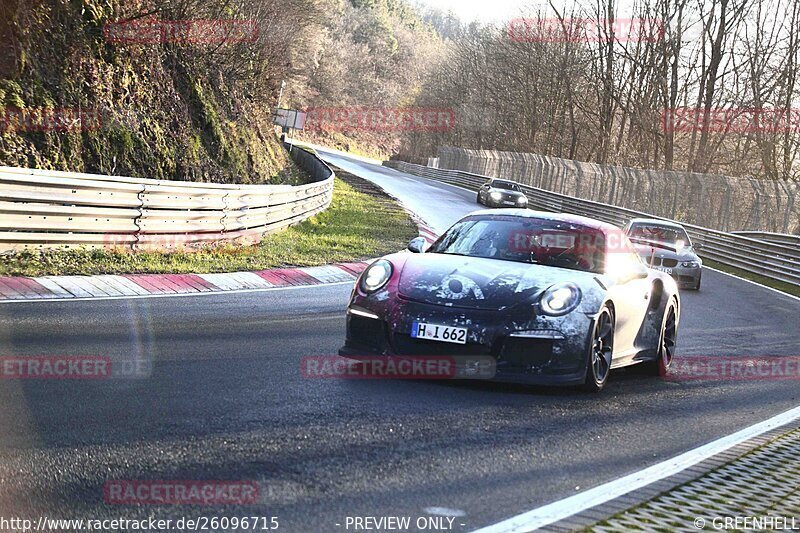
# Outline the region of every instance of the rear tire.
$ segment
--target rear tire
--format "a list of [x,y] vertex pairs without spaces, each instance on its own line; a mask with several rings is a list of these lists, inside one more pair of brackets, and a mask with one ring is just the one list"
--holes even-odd
[[655,360],[642,363],[648,374],[662,377],[666,376],[674,360],[677,342],[678,326],[678,317],[676,300],[673,297],[668,304],[663,315],[657,355]]
[[615,326],[613,314],[608,307],[604,305],[595,321],[589,348],[586,377],[583,387],[586,392],[598,393],[604,389],[608,379],[613,355],[614,335]]

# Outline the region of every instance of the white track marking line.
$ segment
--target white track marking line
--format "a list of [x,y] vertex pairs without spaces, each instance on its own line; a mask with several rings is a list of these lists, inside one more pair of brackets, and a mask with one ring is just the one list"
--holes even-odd
[[[320,152],[326,152],[335,156],[340,156],[362,162],[378,166],[383,166],[383,161],[376,159],[358,155],[315,144],[301,140],[289,139],[287,137],[287,141],[295,145],[309,147]],[[323,154],[318,154],[322,157]]]
[[676,474],[748,440],[800,419],[800,405],[769,419],[653,466],[567,498],[552,503],[476,531],[475,533],[500,533],[527,532],[544,527],[629,493]]
[[769,290],[777,293],[783,296],[794,299],[800,301],[800,297],[787,293],[775,288],[767,286],[752,280],[733,274],[717,269],[704,265],[703,266],[704,269],[708,269],[737,279]]
[[244,288],[249,289],[253,289],[274,287],[275,285],[269,282],[265,279],[252,272],[235,272],[230,274],[230,276],[239,281]]
[[101,275],[95,277],[116,291],[121,295],[134,295],[141,294],[139,291],[135,290],[121,280],[125,279],[115,275]]
[[125,277],[120,275],[111,276],[117,284],[126,287],[131,295],[142,295],[149,294],[149,291]]
[[213,273],[211,274],[198,274],[198,276],[214,286],[219,288],[222,292],[229,292],[235,290],[242,290],[242,283],[238,280],[227,273]]
[[32,279],[38,283],[55,295],[59,297],[70,298],[75,298],[68,290],[52,280],[45,277],[36,277]]
[[319,266],[315,267],[305,267],[297,269],[308,275],[324,283],[330,283],[346,281],[355,279],[355,277],[349,274],[340,268],[333,266]]
[[[75,297],[77,298],[84,297],[94,297],[96,295],[84,289],[83,286],[76,283],[64,276],[60,276],[56,277],[46,277],[52,282],[57,284],[62,287]],[[4,300],[0,300],[1,303]]]
[[68,282],[94,297],[109,297],[108,293],[98,286],[88,281],[92,278],[89,276],[63,276],[58,279]]
[[194,297],[223,296],[221,295],[254,293],[330,287],[344,285],[352,285],[354,281],[350,281],[313,285],[289,286],[252,289],[226,290],[210,292],[205,292],[170,294],[163,294],[157,293],[144,295],[128,296],[75,297],[71,298],[43,298],[28,300],[20,300],[0,299],[0,305],[7,304],[15,304],[46,302],[83,302],[96,301],[127,300],[157,298]]
[[108,282],[104,279],[105,275],[96,275],[92,276],[87,276],[85,279],[86,282],[101,290],[111,296],[125,296],[127,291],[124,291],[115,287],[112,283]]

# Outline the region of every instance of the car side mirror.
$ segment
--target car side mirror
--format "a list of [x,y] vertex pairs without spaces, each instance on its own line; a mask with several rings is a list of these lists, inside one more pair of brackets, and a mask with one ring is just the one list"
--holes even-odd
[[426,240],[422,237],[418,237],[411,240],[408,245],[408,250],[414,253],[424,253],[427,244]]
[[701,243],[693,243],[693,248],[697,251],[699,251],[703,249],[703,244]]

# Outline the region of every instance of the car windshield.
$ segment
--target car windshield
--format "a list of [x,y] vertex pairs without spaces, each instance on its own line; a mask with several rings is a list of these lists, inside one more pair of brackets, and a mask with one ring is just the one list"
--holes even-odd
[[428,253],[449,254],[545,265],[562,268],[599,273],[603,273],[605,242],[604,234],[599,230],[562,221],[512,216],[485,216],[468,218],[451,227],[431,248]]
[[631,227],[629,234],[631,240],[663,243],[682,248],[690,243],[689,237],[683,228],[651,224],[636,224]]
[[492,188],[508,190],[520,192],[520,188],[518,184],[510,182],[502,181],[494,181],[490,184]]

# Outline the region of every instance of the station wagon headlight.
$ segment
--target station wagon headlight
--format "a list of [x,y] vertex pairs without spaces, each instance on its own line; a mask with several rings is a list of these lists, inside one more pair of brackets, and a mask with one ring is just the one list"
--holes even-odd
[[562,316],[568,314],[578,307],[580,303],[582,294],[578,286],[573,283],[559,283],[548,288],[543,294],[540,301],[540,305],[545,314],[553,316]]
[[361,278],[360,285],[363,292],[368,293],[372,293],[377,291],[384,287],[391,277],[393,269],[392,264],[386,260],[379,260],[374,263],[365,270]]
[[700,263],[697,261],[686,261],[681,263],[681,266],[685,268],[700,268]]
[[502,194],[499,192],[496,191],[489,194],[492,200],[498,201],[502,199]]
[[527,204],[528,201],[526,197],[523,196],[518,198],[517,203],[522,205]]

